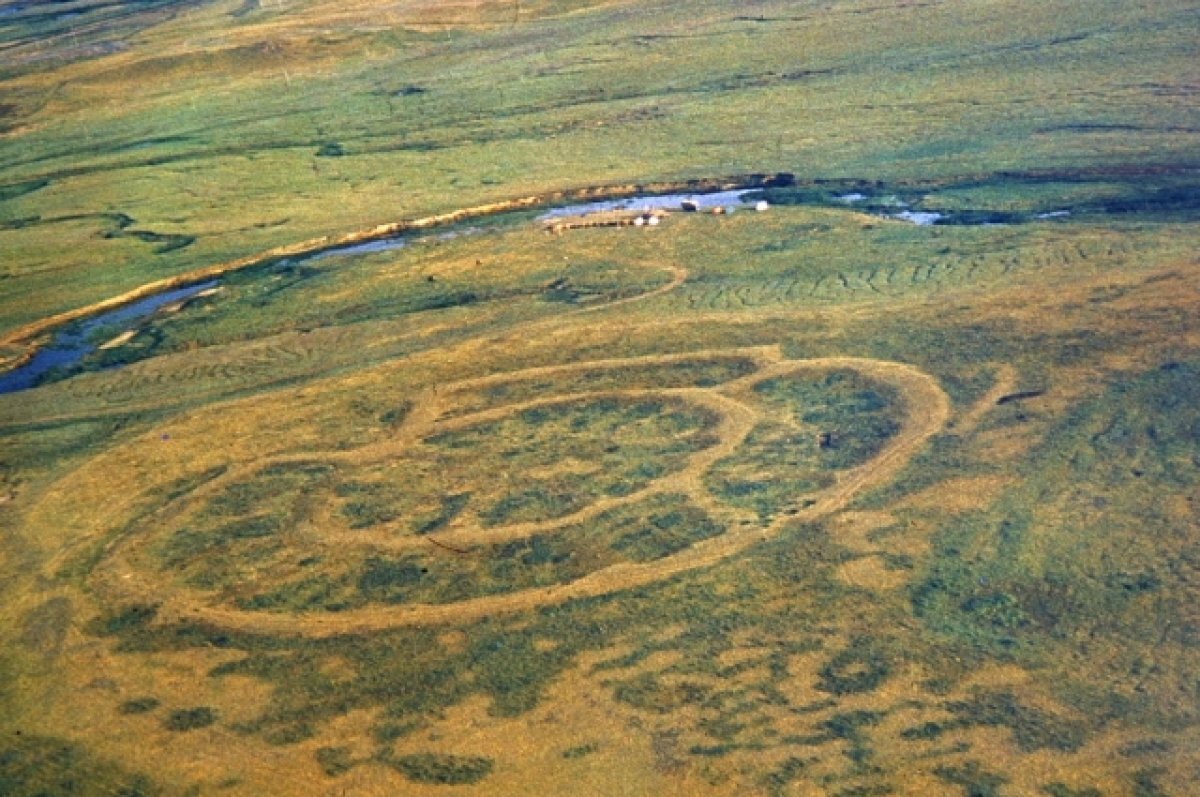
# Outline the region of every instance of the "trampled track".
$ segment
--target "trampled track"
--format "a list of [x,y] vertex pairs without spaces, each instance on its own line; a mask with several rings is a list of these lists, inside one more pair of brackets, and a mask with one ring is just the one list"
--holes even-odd
[[[681,493],[726,524],[726,532],[661,559],[641,564],[625,563],[605,567],[568,583],[441,604],[375,605],[337,612],[275,613],[245,610],[208,603],[205,593],[182,588],[136,562],[140,551],[151,539],[136,532],[114,540],[93,578],[99,594],[110,600],[158,605],[159,622],[195,621],[237,631],[318,637],[379,631],[395,627],[467,622],[498,614],[519,612],[644,585],[722,560],[780,532],[788,523],[818,519],[840,510],[861,490],[887,482],[950,419],[950,401],[932,377],[905,364],[849,357],[787,360],[774,348],[690,351],[690,357],[752,356],[760,367],[757,372],[712,388],[633,389],[601,392],[598,396],[674,396],[719,413],[716,444],[692,455],[684,469],[667,475],[629,496],[602,499],[575,513],[548,521],[491,528],[457,528],[436,537],[454,546],[488,543],[553,531],[657,493]],[[757,411],[739,399],[755,384],[769,378],[830,369],[850,369],[892,386],[899,394],[905,417],[904,425],[879,454],[866,463],[840,473],[834,486],[813,496],[815,503],[794,507],[766,525],[754,522],[748,514],[723,504],[704,487],[703,476],[714,463],[736,451],[759,417]],[[361,462],[383,460],[444,426],[462,427],[534,407],[590,395],[550,396],[456,417],[444,425],[437,421],[452,407],[454,392],[487,382],[487,377],[445,386],[437,394],[425,393],[394,438],[353,451],[310,452],[266,459],[229,472],[183,500],[196,501],[262,466],[287,462]],[[583,362],[504,375],[509,379],[553,373],[559,376],[597,367],[598,362]],[[600,362],[613,367],[678,362],[679,354]],[[357,544],[383,548],[405,547],[426,542],[419,538],[388,545],[366,536]],[[348,540],[333,538],[327,544],[348,544]]]

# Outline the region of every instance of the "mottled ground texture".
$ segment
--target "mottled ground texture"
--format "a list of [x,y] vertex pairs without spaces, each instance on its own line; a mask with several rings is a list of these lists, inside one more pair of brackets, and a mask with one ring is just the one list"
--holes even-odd
[[[0,795],[751,795],[1035,797],[1188,797],[1200,780],[1200,130],[1195,59],[1200,15],[1192,2],[825,2],[476,2],[8,0],[0,4],[0,356],[9,370],[72,342],[84,353],[47,371],[33,388],[0,394]],[[649,224],[644,195],[723,189],[746,190],[734,212],[686,211],[674,200]],[[138,315],[104,310],[196,282],[203,288]],[[551,207],[613,197],[629,207],[539,219]]]

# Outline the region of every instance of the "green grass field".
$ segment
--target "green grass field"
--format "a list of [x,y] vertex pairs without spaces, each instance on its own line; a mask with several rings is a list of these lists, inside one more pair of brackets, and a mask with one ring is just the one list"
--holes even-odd
[[[706,795],[1184,797],[1200,778],[1200,270],[1196,9],[1189,2],[762,2],[227,0],[200,3],[72,0],[0,5],[0,357],[10,369],[74,336],[90,351],[0,399],[0,793],[18,795]],[[98,304],[151,283],[187,284],[221,270],[210,289],[138,318],[96,322]],[[734,213],[669,211],[635,227],[643,196],[691,187],[749,189]],[[553,227],[539,215],[558,203],[634,196],[630,208]]]

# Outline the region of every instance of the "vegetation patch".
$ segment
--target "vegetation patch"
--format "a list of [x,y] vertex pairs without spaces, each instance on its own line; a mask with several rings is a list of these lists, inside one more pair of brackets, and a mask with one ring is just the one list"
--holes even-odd
[[350,749],[346,747],[322,747],[317,750],[315,756],[324,773],[330,777],[336,777],[349,771],[357,762],[353,759]]
[[[484,501],[484,496],[495,493],[500,485],[474,488],[473,494],[480,502],[479,515],[487,526],[552,519],[579,510],[600,496],[629,494],[664,474],[683,467],[688,456],[716,442],[709,432],[719,420],[713,412],[673,399],[596,398],[536,406],[509,417],[435,435],[425,441],[444,463],[444,471],[504,478],[502,496]],[[482,460],[503,463],[500,471],[481,475],[474,464]]]
[[944,782],[962,787],[964,797],[1002,797],[1001,787],[1008,782],[1007,778],[988,771],[977,761],[969,761],[960,766],[940,766],[934,769],[934,774]]
[[599,569],[626,562],[647,562],[677,553],[695,543],[721,533],[725,530],[681,495],[666,494],[604,512],[594,518],[548,532],[458,551],[431,543],[426,549],[405,555],[365,554],[343,570],[307,575],[237,600],[246,609],[277,611],[343,611],[373,604],[449,603],[472,598],[568,583]]
[[816,688],[835,695],[855,694],[873,691],[879,687],[892,671],[890,661],[876,640],[870,637],[859,637],[852,640],[850,645],[839,652],[821,668]]
[[388,758],[385,762],[411,780],[420,783],[456,785],[477,783],[490,775],[494,767],[494,763],[491,759],[477,756],[459,756],[430,753],[422,753]]
[[133,604],[116,610],[96,618],[89,622],[88,630],[95,634],[106,636],[118,635],[142,628],[149,624],[155,617],[158,609],[157,605]]
[[1041,788],[1044,793],[1050,797],[1103,797],[1103,793],[1098,788],[1092,787],[1082,787],[1074,788],[1060,782],[1054,782],[1042,786]]
[[118,709],[121,714],[132,715],[149,713],[158,708],[161,704],[160,700],[151,696],[145,696],[128,700],[121,703]]
[[[1174,551],[1182,551],[1178,522],[1162,511],[1200,483],[1200,465],[1190,453],[1195,437],[1196,367],[1179,361],[1137,373],[1117,375],[1102,393],[1076,407],[1048,434],[1023,467],[1025,479],[986,510],[960,515],[936,537],[937,556],[925,565],[910,594],[916,614],[941,636],[1007,659],[1031,663],[1077,655],[1072,640],[1093,636],[1125,650],[1156,643],[1150,630],[1133,620],[1151,601],[1170,614],[1177,603],[1161,597],[1186,588],[1169,563]],[[1084,694],[1122,682],[1137,665],[1132,654],[1116,663],[1064,672],[1063,677],[1080,685],[1069,691],[1079,710],[1090,715],[1099,708]],[[1068,747],[1078,743],[1079,730],[1065,727],[1047,733]],[[1149,677],[1178,684],[1183,671],[1170,666]],[[1058,474],[1069,474],[1074,487],[1069,496],[1053,490]],[[963,552],[984,541],[983,555],[963,556]],[[1158,486],[1151,492],[1142,487],[1146,477]],[[1025,744],[1035,744],[1036,733],[1030,730]],[[1168,639],[1167,646],[1189,644]]]
[[147,776],[133,772],[117,764],[97,757],[78,744],[53,737],[8,732],[0,739],[0,792],[11,797],[43,797],[47,795],[69,795],[81,797],[106,797],[117,794],[133,797],[155,797],[165,792]]
[[962,725],[1002,726],[1012,730],[1014,740],[1022,750],[1031,751],[1050,748],[1066,752],[1076,752],[1086,740],[1086,730],[1079,724],[1021,704],[1013,694],[1004,692],[981,692],[968,701],[948,703],[947,707]]
[[164,720],[164,725],[168,730],[180,732],[193,730],[210,726],[216,722],[217,714],[215,710],[209,707],[193,707],[195,708],[180,709],[171,711]]
[[597,752],[600,748],[599,744],[594,742],[591,742],[565,749],[562,753],[563,759],[572,760],[582,758]]
[[814,502],[816,494],[833,484],[835,472],[861,464],[874,457],[900,429],[902,407],[894,390],[847,369],[814,376],[794,376],[774,378],[755,384],[754,394],[771,418],[757,424],[738,451],[717,463],[706,476],[706,483],[715,494],[733,505],[753,509],[765,523],[786,510],[793,512]]

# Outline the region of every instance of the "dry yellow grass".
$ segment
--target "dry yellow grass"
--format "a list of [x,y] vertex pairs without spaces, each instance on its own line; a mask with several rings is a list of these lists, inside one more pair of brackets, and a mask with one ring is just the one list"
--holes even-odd
[[[0,278],[0,355],[15,363],[64,324],[173,286],[220,274],[222,291],[131,331],[105,330],[82,374],[0,399],[0,793],[113,793],[292,795],[382,794],[1023,795],[1138,797],[1189,793],[1200,765],[1195,696],[1195,386],[1200,360],[1190,4],[969,4],[733,2],[224,2],[134,12],[114,23],[81,0],[74,31],[22,9],[0,18]],[[186,551],[207,510],[277,468],[327,464],[415,495],[438,464],[433,435],[508,428],[443,484],[471,497],[423,535],[409,515],[351,526],[347,496],[288,483],[246,512],[314,504],[291,516],[278,567],[225,555],[254,536]],[[675,461],[646,447],[637,489],[523,519],[484,520],[484,509],[508,496],[502,473],[540,444],[561,452],[518,475],[554,500],[606,472],[596,446],[615,434],[580,409],[551,443],[533,433],[538,411],[594,401],[712,419],[709,438]],[[671,214],[652,230],[586,225],[550,236],[532,215],[549,203],[748,184],[730,175],[783,171],[799,178],[764,214]],[[799,473],[820,428],[847,434],[877,421],[880,404],[898,421],[878,450],[761,515],[750,499]],[[473,583],[440,603],[404,599],[406,555],[455,559],[485,550],[474,573],[510,573],[492,593]],[[752,447],[764,423],[796,435],[720,488],[712,474]],[[396,251],[308,260],[315,251],[405,234],[415,239]],[[604,542],[631,531],[663,547],[613,565]],[[268,608],[237,601],[307,573],[311,582]],[[197,561],[249,576],[224,593],[193,578]],[[901,208],[961,214],[964,223],[917,227],[890,216]],[[775,378],[807,385],[796,405],[768,403],[762,387]],[[469,220],[483,231],[442,241],[443,228]],[[655,430],[663,451],[692,439]]]

